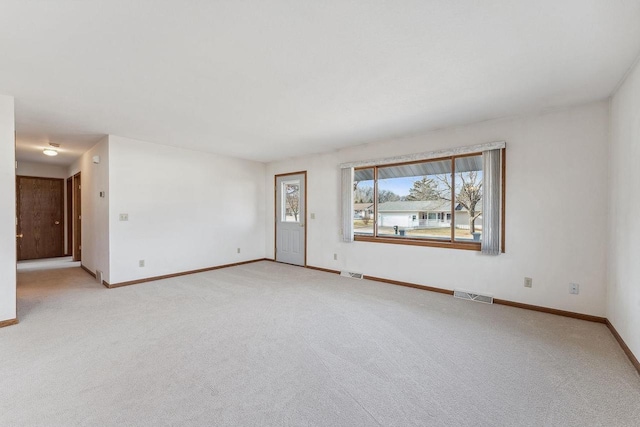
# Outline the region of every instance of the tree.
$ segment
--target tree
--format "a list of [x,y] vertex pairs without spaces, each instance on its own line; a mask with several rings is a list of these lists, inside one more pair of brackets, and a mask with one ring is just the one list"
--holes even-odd
[[287,210],[292,214],[293,214],[296,222],[298,221],[299,205],[299,185],[293,185],[287,184],[285,189],[286,193],[286,198]]
[[[482,199],[482,181],[478,175],[478,171],[470,171],[457,174],[457,178],[462,184],[458,193],[455,201],[465,208],[469,214],[469,225],[470,233],[475,233],[475,220],[483,213],[476,211],[477,205]],[[447,176],[443,177],[438,175],[438,180],[445,185],[445,191],[440,191],[440,199],[451,201],[450,195],[454,193],[451,183]]]
[[369,186],[359,187],[357,181],[354,185],[354,203],[373,203],[373,188]]
[[438,193],[437,185],[434,180],[425,176],[421,180],[413,182],[413,188],[409,189],[409,194],[406,198],[406,200],[411,201],[421,201],[436,200],[440,198],[439,191]]
[[[354,203],[373,203],[373,187],[367,186],[359,187],[359,181],[354,181],[353,185],[354,195]],[[368,210],[365,210],[362,219],[364,225],[368,225],[371,219],[369,215]]]
[[379,190],[378,193],[378,202],[381,203],[392,201],[400,201],[401,199],[402,198],[392,191],[388,190]]
[[[354,181],[353,187],[354,191],[354,203],[373,203],[373,188],[369,186],[363,187],[358,187],[359,181]],[[382,203],[390,201],[399,201],[404,199],[392,191],[388,190],[378,190],[378,202]]]

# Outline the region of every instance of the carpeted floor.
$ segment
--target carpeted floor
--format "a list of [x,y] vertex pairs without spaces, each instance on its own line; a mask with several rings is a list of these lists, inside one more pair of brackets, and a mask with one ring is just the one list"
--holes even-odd
[[449,296],[386,284],[342,278],[336,275],[269,262],[263,262],[109,290],[99,285],[80,268],[19,272],[19,325],[0,329],[0,426],[144,425],[209,425],[428,426],[640,426],[640,378],[605,325],[502,306],[457,300]]
[[50,269],[61,268],[80,267],[81,264],[80,261],[73,261],[73,258],[70,256],[66,256],[62,257],[50,258],[42,259],[38,259],[18,261],[17,264],[17,271],[25,271],[39,269]]

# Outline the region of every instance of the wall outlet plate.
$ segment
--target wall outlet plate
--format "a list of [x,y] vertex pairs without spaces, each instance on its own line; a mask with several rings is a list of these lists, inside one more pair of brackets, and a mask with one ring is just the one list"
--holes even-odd
[[119,214],[119,220],[122,221],[128,221],[128,214],[124,213],[120,213],[122,214]]
[[572,294],[579,294],[579,284],[575,283],[570,283],[569,288],[569,293]]
[[532,278],[528,277],[525,277],[524,280],[524,287],[531,288],[532,288]]
[[139,267],[145,267],[145,260],[139,260]]

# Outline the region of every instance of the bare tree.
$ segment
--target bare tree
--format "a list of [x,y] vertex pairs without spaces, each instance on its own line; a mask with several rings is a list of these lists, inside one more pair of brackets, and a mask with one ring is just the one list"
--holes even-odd
[[[478,171],[461,172],[455,176],[462,184],[459,191],[456,195],[455,201],[465,208],[469,214],[469,225],[470,233],[475,233],[475,220],[483,213],[477,210],[477,206],[482,198],[482,181],[478,175]],[[451,201],[451,195],[455,193],[450,180],[449,175],[437,177],[440,182],[444,184],[445,190],[440,192],[440,198],[446,200]]]
[[[354,203],[373,203],[373,188],[369,186],[362,187],[358,187],[359,181],[354,181],[353,187],[354,193]],[[383,190],[378,190],[378,202],[382,203],[390,201],[399,201],[403,198],[390,190]]]
[[287,207],[290,213],[293,214],[296,222],[298,221],[299,205],[299,185],[286,185],[286,201]]
[[392,191],[390,190],[384,190],[384,189],[378,191],[378,201],[379,203],[383,203],[391,201],[400,201],[401,197]]
[[362,186],[358,187],[359,182],[354,182],[354,203],[373,203],[373,188],[370,186]]

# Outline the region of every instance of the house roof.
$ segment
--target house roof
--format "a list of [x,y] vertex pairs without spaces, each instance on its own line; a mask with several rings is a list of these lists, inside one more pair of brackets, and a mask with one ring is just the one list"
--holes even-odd
[[[388,166],[380,166],[378,170],[378,179],[384,179],[406,177],[423,177],[446,174],[451,172],[451,161],[448,159],[439,161],[433,160],[416,163]],[[456,172],[482,171],[482,155],[474,155],[476,156],[461,157],[456,160]],[[363,168],[354,171],[354,181],[368,181],[374,179],[373,168]]]
[[358,210],[358,211],[362,210],[366,210],[373,209],[373,203],[354,203],[354,210]]
[[431,211],[451,211],[451,202],[443,200],[430,200],[428,201],[400,201],[386,202],[379,204],[378,209],[379,212],[386,212],[397,211],[408,212]]

